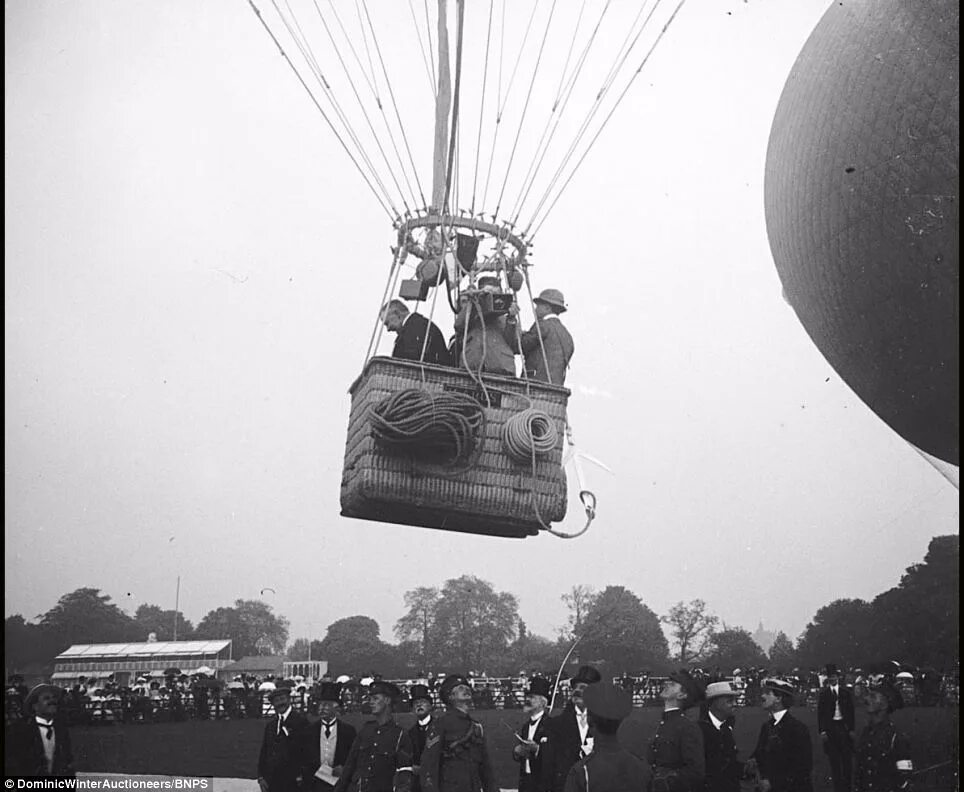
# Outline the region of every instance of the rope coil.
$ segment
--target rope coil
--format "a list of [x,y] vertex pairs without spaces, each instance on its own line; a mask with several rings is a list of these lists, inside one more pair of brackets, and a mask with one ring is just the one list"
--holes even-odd
[[534,456],[544,456],[554,449],[558,440],[558,432],[552,420],[548,414],[536,408],[528,408],[514,415],[507,420],[503,429],[503,443],[506,451],[513,460],[522,463],[529,462]]
[[385,444],[410,451],[416,455],[443,460],[450,463],[464,463],[472,456],[485,417],[482,405],[469,395],[453,392],[430,393],[415,387],[392,393],[370,409],[372,436]]

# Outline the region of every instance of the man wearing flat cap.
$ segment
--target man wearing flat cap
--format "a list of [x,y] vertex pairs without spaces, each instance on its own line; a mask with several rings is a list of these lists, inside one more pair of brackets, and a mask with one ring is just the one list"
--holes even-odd
[[410,688],[410,696],[413,713],[417,722],[407,731],[413,745],[413,769],[414,773],[412,786],[413,792],[420,792],[420,782],[418,776],[421,759],[430,727],[433,721],[434,700],[428,685],[417,683]]
[[[567,308],[562,292],[556,289],[549,288],[542,291],[533,301],[535,313],[535,321],[529,330],[520,335],[520,350],[524,358],[524,368],[528,378],[560,386],[564,385],[569,362],[574,352],[574,343],[571,335],[560,320],[560,316]],[[509,321],[511,329],[518,312],[516,307],[516,311],[510,311]]]
[[439,691],[440,698],[447,708],[445,713],[431,724],[420,763],[419,776],[422,792],[499,792],[482,725],[469,716],[472,694],[470,683],[464,675],[449,675],[443,681]]
[[258,782],[262,792],[294,792],[300,789],[303,767],[304,731],[308,725],[306,717],[291,707],[290,688],[280,685],[266,694],[275,714],[266,723],[258,763]]
[[607,682],[597,682],[586,687],[583,695],[594,739],[593,750],[591,754],[575,763],[568,773],[564,792],[644,792],[649,789],[653,776],[646,763],[622,747],[617,736],[619,726],[632,710],[631,694]]
[[49,776],[74,777],[70,736],[64,720],[59,716],[60,704],[63,698],[63,690],[51,684],[41,684],[30,690],[24,699],[22,718],[7,726],[4,743],[5,761],[5,774],[9,776]]
[[305,782],[304,787],[315,792],[328,792],[333,789],[337,779],[341,774],[350,749],[356,736],[356,731],[352,725],[340,719],[340,703],[341,685],[330,681],[322,681],[318,690],[319,721],[308,726],[304,731],[305,743],[303,754],[305,765],[303,776]]
[[820,688],[817,705],[817,722],[823,749],[828,758],[834,788],[834,792],[850,792],[853,767],[853,753],[855,734],[855,712],[853,694],[843,682],[841,675],[836,665],[828,664],[825,668],[825,684]]
[[410,792],[413,775],[412,744],[407,732],[394,721],[394,707],[401,694],[399,688],[392,683],[376,679],[369,685],[368,696],[374,720],[368,722],[363,725],[352,745],[340,777],[335,787],[335,792]]
[[762,725],[755,751],[747,764],[748,772],[757,774],[759,792],[813,792],[812,775],[812,744],[809,729],[788,711],[794,700],[794,687],[784,679],[768,678],[763,681],[761,699],[763,707],[769,714],[767,721]]
[[705,760],[705,775],[704,786],[705,792],[740,792],[744,767],[744,763],[738,759],[733,730],[735,719],[734,709],[739,694],[728,681],[711,682],[705,689],[706,706],[697,722],[702,732]]
[[590,733],[588,714],[583,696],[588,686],[602,681],[598,670],[589,665],[582,665],[570,680],[570,699],[560,714],[550,717],[547,723],[549,731],[549,739],[545,749],[543,761],[543,774],[551,792],[563,792],[569,771],[575,763],[592,752],[593,739]]
[[865,707],[868,717],[868,722],[860,736],[855,749],[856,759],[855,792],[895,792],[906,789],[913,770],[910,744],[905,734],[898,731],[891,719],[892,704],[884,690],[872,689],[865,696]]
[[702,685],[684,669],[670,675],[664,684],[660,695],[664,706],[662,717],[648,748],[648,758],[654,774],[653,792],[695,792],[702,789],[705,773],[705,759],[702,733],[697,723],[686,717],[683,711],[696,705],[704,698]]
[[513,759],[519,763],[519,792],[543,792],[546,786],[543,762],[543,750],[548,740],[547,711],[550,695],[550,683],[543,677],[535,676],[530,679],[526,692],[524,709],[526,720],[517,732],[517,740],[512,749]]

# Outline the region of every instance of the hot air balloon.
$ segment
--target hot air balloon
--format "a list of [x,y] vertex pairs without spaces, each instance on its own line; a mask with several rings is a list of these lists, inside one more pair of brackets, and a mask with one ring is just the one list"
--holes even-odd
[[[562,384],[492,372],[456,352],[452,367],[426,362],[426,343],[417,361],[375,355],[383,328],[378,316],[392,298],[413,302],[432,320],[446,311],[496,323],[521,299],[532,305],[533,241],[683,5],[679,0],[641,4],[614,3],[604,0],[467,4],[462,0],[394,4],[290,2],[263,11],[249,3],[393,228],[393,253],[361,374],[349,389],[352,397],[341,488],[342,515],[356,518],[507,537],[525,537],[544,531],[572,537],[551,527],[567,515],[567,479],[564,466],[569,391]],[[595,498],[580,479],[579,492],[589,525],[595,514]]]
[[809,38],[790,72],[773,121],[766,162],[765,205],[769,240],[786,298],[820,351],[856,394],[886,423],[957,484],[959,460],[958,322],[959,78],[959,0],[850,0],[831,4]]

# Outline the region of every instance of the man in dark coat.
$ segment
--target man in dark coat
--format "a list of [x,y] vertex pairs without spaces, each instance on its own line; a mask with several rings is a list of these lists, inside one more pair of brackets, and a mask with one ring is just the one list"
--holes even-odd
[[630,693],[606,682],[599,682],[588,686],[585,690],[584,697],[594,738],[593,752],[578,762],[569,770],[564,792],[647,792],[652,781],[652,774],[645,762],[621,746],[617,735],[620,724],[632,711],[632,698]]
[[705,792],[740,792],[741,786],[740,781],[743,774],[743,763],[738,759],[733,730],[735,720],[734,709],[738,694],[729,681],[710,683],[705,690],[706,707],[698,721],[702,733],[705,759],[705,773],[704,788]]
[[770,678],[763,680],[761,698],[763,707],[769,714],[767,721],[762,725],[756,748],[747,766],[748,772],[757,774],[759,792],[813,792],[812,775],[812,743],[808,727],[788,712],[794,697],[794,687],[786,680]]
[[853,748],[855,736],[855,722],[854,701],[852,693],[842,681],[840,673],[834,664],[828,664],[825,669],[826,681],[819,691],[817,711],[818,729],[823,747],[829,762],[835,792],[850,792],[853,764]]
[[299,789],[303,768],[304,731],[308,725],[306,717],[292,708],[289,687],[278,687],[268,693],[268,698],[275,712],[269,719],[265,728],[258,763],[258,782],[262,792],[294,792]]
[[[382,308],[381,318],[387,330],[397,333],[397,338],[391,355],[395,358],[424,362],[438,365],[450,365],[449,354],[444,337],[438,327],[426,317],[416,312],[411,312],[403,301],[394,298]],[[429,338],[426,343],[426,332]]]
[[527,688],[524,709],[526,720],[518,730],[516,743],[512,749],[512,758],[520,764],[518,792],[544,792],[547,785],[547,780],[544,774],[543,749],[548,741],[547,708],[550,696],[550,683],[544,678],[536,676],[531,679]]
[[317,696],[320,720],[308,726],[303,732],[305,741],[302,754],[305,763],[303,773],[304,787],[314,792],[328,792],[334,788],[335,781],[340,775],[356,735],[356,730],[351,724],[340,719],[340,701],[341,685],[326,680],[320,684]]
[[414,775],[412,787],[413,792],[419,792],[420,786],[418,775],[421,758],[433,719],[434,703],[431,692],[427,685],[421,684],[413,684],[410,693],[412,707],[416,720],[415,724],[407,731],[411,740],[413,749],[413,767]]
[[531,379],[560,386],[565,384],[566,371],[574,351],[574,343],[570,334],[560,320],[559,315],[567,310],[562,292],[556,289],[544,289],[534,301],[536,320],[530,329],[521,335],[521,352],[525,358],[524,367],[527,376]]
[[[463,367],[472,372],[497,374],[515,377],[515,326],[509,324],[507,317],[504,313],[484,313],[481,296],[467,292],[454,322],[454,349],[457,356],[453,361],[454,366]],[[478,279],[479,292],[500,293],[500,283],[497,277],[487,276]]]
[[649,746],[648,758],[654,774],[653,792],[697,792],[703,788],[705,772],[705,756],[701,729],[696,722],[686,717],[684,710],[697,705],[703,698],[703,686],[684,669],[669,676],[664,684],[661,692],[664,708],[661,721]]
[[552,792],[563,792],[569,771],[575,763],[591,753],[592,743],[589,728],[588,713],[583,696],[585,690],[590,685],[601,681],[601,676],[598,670],[588,665],[582,665],[570,681],[570,700],[560,714],[550,717],[547,723],[549,739],[544,749],[543,764],[543,776],[547,784],[546,788]]
[[498,792],[494,769],[492,765],[482,724],[469,716],[472,699],[471,687],[464,675],[447,675],[440,688],[440,698],[447,708],[445,713],[434,721],[429,730],[419,769],[419,780],[423,792]]
[[378,680],[369,684],[368,697],[374,719],[363,725],[352,745],[340,777],[335,787],[335,792],[410,792],[413,774],[412,749],[411,741],[405,730],[394,721],[394,706],[400,695],[400,689],[392,683]]
[[913,770],[909,741],[906,736],[897,730],[890,717],[892,705],[884,691],[872,690],[867,693],[865,700],[868,723],[859,737],[855,751],[856,759],[855,792],[897,792],[906,788]]
[[49,776],[74,777],[70,736],[65,722],[58,714],[63,691],[54,685],[42,684],[33,688],[25,697],[22,718],[7,726],[4,743],[5,761],[5,774],[9,776]]

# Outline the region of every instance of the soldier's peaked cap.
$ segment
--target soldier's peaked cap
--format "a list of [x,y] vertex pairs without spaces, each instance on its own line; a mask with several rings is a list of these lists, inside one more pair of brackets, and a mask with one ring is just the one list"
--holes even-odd
[[583,695],[587,710],[600,718],[611,720],[621,720],[628,716],[632,709],[631,694],[609,682],[598,682],[589,685],[585,690]]
[[686,703],[683,708],[687,708],[696,704],[705,698],[704,686],[685,669],[681,669],[669,675],[670,679],[680,684],[687,695]]
[[599,671],[593,667],[588,665],[583,665],[578,670],[574,676],[570,679],[570,684],[584,683],[589,684],[593,684],[601,681],[602,677]]
[[456,674],[449,674],[443,681],[440,687],[440,697],[443,703],[446,702],[450,694],[454,688],[460,685],[464,685],[471,688],[469,681],[464,675]]
[[400,689],[393,683],[381,680],[371,682],[368,691],[369,695],[383,694],[393,699],[399,698],[401,694]]

